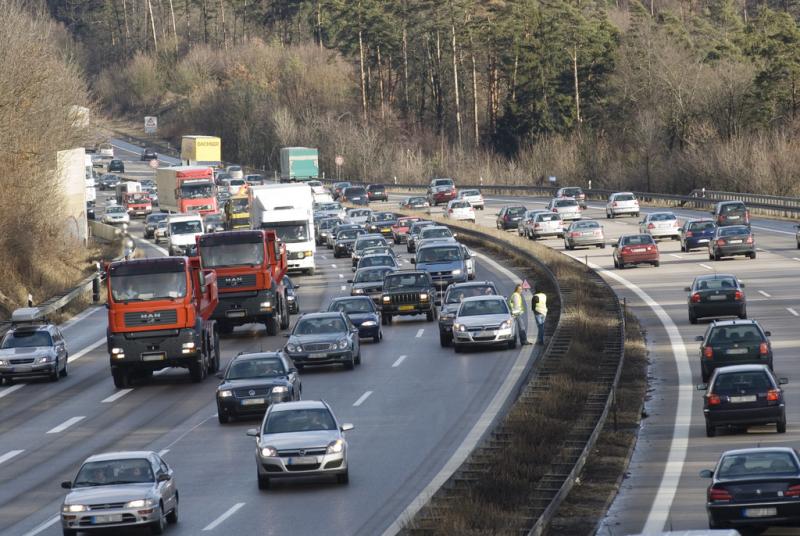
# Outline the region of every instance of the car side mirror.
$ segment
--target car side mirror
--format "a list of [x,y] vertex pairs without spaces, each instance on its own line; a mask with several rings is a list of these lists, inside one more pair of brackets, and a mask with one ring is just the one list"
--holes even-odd
[[260,435],[259,430],[255,428],[251,428],[246,431],[246,435],[252,437],[259,437]]
[[789,382],[788,378],[783,377],[778,379],[778,384],[781,385],[785,385],[789,383]]
[[704,383],[702,383],[696,385],[696,390],[701,391],[706,391],[708,388],[708,384]]
[[770,336],[772,335],[771,332],[772,331],[765,331],[765,335],[769,337]]
[[224,379],[224,373],[222,372],[217,372],[215,376],[219,379]]
[[293,290],[297,290],[297,289],[301,288],[301,285],[295,284],[293,288],[295,289]]
[[611,243],[612,247],[616,247],[618,246],[618,242],[617,240],[613,240]]
[[344,432],[350,431],[354,429],[354,425],[350,423],[344,423],[340,428],[341,431]]
[[708,469],[704,469],[699,472],[699,476],[702,478],[713,478],[713,471]]
[[353,280],[352,279],[348,279],[347,282],[349,284],[353,284]]
[[294,367],[292,367],[288,369],[289,373],[298,373],[298,370]]
[[691,292],[691,287],[684,287],[684,291],[689,292]]
[[739,280],[739,285],[741,288],[745,288],[745,286],[746,286],[744,282],[740,281]]
[[416,260],[415,258],[411,258],[410,260],[409,258],[409,262],[414,265],[416,265]]
[[283,337],[287,339],[290,338],[291,334],[283,334]]
[[699,335],[695,337],[695,341],[702,342],[704,340],[704,336],[703,335]]
[[62,481],[60,485],[61,485],[62,488],[67,489],[71,489],[72,487],[72,482],[70,481]]
[[173,477],[167,473],[162,473],[158,475],[157,480],[159,482],[165,482],[169,481]]

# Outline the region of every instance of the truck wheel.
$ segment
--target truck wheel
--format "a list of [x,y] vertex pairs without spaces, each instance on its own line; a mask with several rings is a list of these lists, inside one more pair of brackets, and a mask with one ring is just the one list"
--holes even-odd
[[280,329],[284,330],[289,328],[290,324],[290,315],[288,302],[284,296],[283,302],[281,308],[281,318]]
[[315,273],[315,269],[313,268],[311,268],[306,270],[306,274],[309,276],[313,276]]
[[213,337],[213,349],[211,352],[213,357],[212,358],[209,365],[209,373],[216,373],[220,368],[220,355],[219,336],[217,332],[214,332]]
[[205,377],[205,368],[203,363],[199,361],[189,364],[189,371],[192,382],[197,383],[202,382]]
[[270,316],[265,322],[266,331],[268,336],[276,336],[279,331],[279,324],[278,319],[274,316]]
[[130,375],[127,370],[116,368],[112,370],[112,376],[115,386],[120,389],[128,388],[130,385]]

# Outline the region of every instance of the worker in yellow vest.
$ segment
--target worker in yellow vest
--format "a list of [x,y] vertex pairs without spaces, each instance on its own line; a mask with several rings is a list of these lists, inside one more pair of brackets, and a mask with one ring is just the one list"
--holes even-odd
[[539,292],[534,293],[532,300],[532,309],[533,307],[535,321],[537,325],[537,344],[544,344],[544,333],[547,310],[547,297],[543,292],[539,291]]
[[527,339],[525,302],[522,296],[522,285],[518,284],[515,287],[514,292],[508,297],[508,304],[516,324],[520,342],[523,345],[532,344]]

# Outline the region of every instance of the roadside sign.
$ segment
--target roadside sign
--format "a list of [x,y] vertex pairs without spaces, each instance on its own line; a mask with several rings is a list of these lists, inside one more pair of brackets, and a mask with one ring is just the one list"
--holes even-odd
[[158,125],[156,116],[144,116],[144,129],[146,134],[155,134],[157,130]]
[[522,290],[531,290],[531,287],[527,279],[524,279],[522,283]]
[[148,164],[151,168],[156,169],[159,167],[159,161],[156,159],[153,159],[149,160]]
[[339,155],[338,154],[335,158],[335,163],[337,166],[341,166],[344,164],[344,160],[343,156]]
[[556,176],[549,176],[548,179],[550,183],[555,183],[557,180]]

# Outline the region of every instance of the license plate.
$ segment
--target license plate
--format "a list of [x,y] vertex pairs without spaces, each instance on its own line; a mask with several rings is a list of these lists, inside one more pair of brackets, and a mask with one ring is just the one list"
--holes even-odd
[[712,295],[708,297],[708,300],[713,301],[719,301],[726,300],[727,298],[727,296],[723,295]]
[[123,518],[122,514],[117,514],[113,515],[101,515],[92,517],[92,524],[100,524],[117,523],[122,522]]
[[741,244],[742,242],[742,240],[730,240],[729,243],[732,244]]
[[645,252],[646,250],[646,248],[635,248],[631,250],[634,252],[637,253]]
[[741,217],[738,216],[735,216],[732,215],[727,217],[730,219],[733,220],[737,220]]
[[166,357],[165,353],[162,352],[160,353],[142,354],[141,357],[142,361],[160,361],[165,359]]
[[747,348],[731,348],[733,349],[728,349],[726,353],[728,354],[737,355],[749,353]]
[[777,515],[777,508],[747,508],[749,509],[744,509],[743,513],[744,517],[751,518],[755,518],[775,516]]
[[265,402],[264,398],[253,398],[251,399],[246,399],[241,401],[241,405],[245,406],[254,405],[263,405]]
[[317,353],[309,355],[309,358],[316,359],[327,358],[329,354],[327,353]]
[[595,235],[594,234],[593,232],[583,232],[582,235],[583,236],[591,237]]
[[729,399],[731,403],[742,403],[755,402],[756,400],[756,396],[754,395],[747,395],[745,396],[730,396]]
[[230,318],[241,318],[246,316],[246,312],[244,311],[226,311],[226,316]]
[[381,232],[386,233],[390,232],[392,230],[389,228],[383,228],[381,231]]
[[399,311],[410,311],[414,310],[414,306],[412,305],[402,305],[398,307]]
[[698,243],[708,243],[709,241],[709,239],[700,239],[699,238]]
[[285,465],[310,465],[318,463],[316,457],[305,456],[307,457],[300,457],[288,458]]

